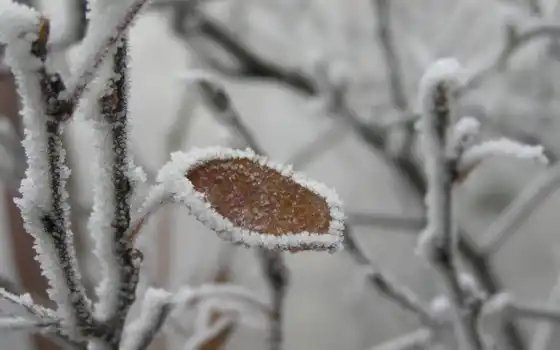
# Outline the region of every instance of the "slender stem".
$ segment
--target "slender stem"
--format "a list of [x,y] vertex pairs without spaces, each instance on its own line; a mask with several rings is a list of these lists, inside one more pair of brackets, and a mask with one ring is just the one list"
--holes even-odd
[[357,263],[367,268],[368,272],[367,277],[370,282],[377,290],[394,303],[411,312],[417,316],[425,326],[433,328],[438,327],[439,323],[437,319],[431,314],[428,307],[424,306],[416,295],[412,291],[401,285],[396,283],[374,264],[365,254],[359,244],[355,241],[351,229],[347,228],[345,232],[345,251],[349,253]]

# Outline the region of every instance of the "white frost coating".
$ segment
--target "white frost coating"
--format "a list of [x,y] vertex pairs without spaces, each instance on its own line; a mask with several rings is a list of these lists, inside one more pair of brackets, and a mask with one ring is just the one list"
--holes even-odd
[[[74,250],[72,234],[69,227],[63,227],[66,231],[63,237],[64,247],[55,247],[52,237],[44,231],[43,215],[51,211],[51,192],[49,176],[49,166],[46,152],[47,148],[47,134],[45,129],[46,115],[43,105],[43,100],[39,82],[40,77],[37,71],[41,64],[39,59],[31,55],[31,42],[37,37],[37,33],[32,33],[20,39],[13,39],[6,48],[6,61],[11,67],[17,82],[19,95],[22,96],[22,112],[25,136],[22,143],[28,160],[28,167],[21,183],[20,190],[22,197],[15,200],[21,211],[26,231],[34,237],[34,246],[42,273],[47,278],[49,285],[47,292],[49,296],[58,306],[57,312],[61,319],[64,327],[71,334],[77,334],[75,301],[80,299],[83,289],[79,282],[81,278],[79,274]],[[69,214],[68,193],[63,189],[70,172],[68,168],[59,164],[60,174],[61,197],[63,216],[67,219]],[[32,10],[22,8],[18,11],[25,19],[34,23],[33,30],[38,30],[38,15]],[[59,262],[57,249],[64,249],[67,253],[68,260]],[[65,152],[59,144],[58,154],[62,163],[65,157]],[[69,291],[68,286],[69,282],[78,288],[73,291]],[[73,271],[67,276],[64,272],[63,267]],[[8,5],[8,9],[19,8],[14,5]]]
[[444,83],[447,88],[452,90],[461,86],[465,79],[460,63],[454,58],[443,58],[438,60],[429,66],[422,77],[419,86],[419,102],[422,114],[424,116],[428,113],[432,113],[433,101],[433,93],[438,84]]
[[0,317],[0,332],[24,331],[28,331],[36,329],[44,328],[46,326],[41,326],[41,323],[36,321],[27,319],[22,317]]
[[163,185],[154,185],[148,192],[140,208],[137,212],[132,215],[131,220],[131,224],[125,235],[132,238],[138,235],[140,228],[145,222],[146,219],[154,213],[161,207],[168,202],[170,202],[173,196],[171,193],[167,192]]
[[0,287],[0,311],[6,313],[8,312],[4,306],[2,306],[1,302],[5,301],[12,305],[17,307],[19,311],[23,311],[27,314],[33,316],[43,319],[48,318],[55,319],[55,314],[51,310],[44,307],[40,305],[34,303],[31,297],[28,293],[20,295],[17,295],[9,292]]
[[[82,42],[81,55],[84,58],[78,68],[73,74],[74,78],[68,84],[68,92],[72,94],[80,87],[88,85],[93,79],[96,71],[99,67],[99,63],[109,56],[109,51],[115,47],[108,47],[109,43],[118,42],[118,37],[124,33],[126,28],[130,27],[131,23],[137,16],[137,12],[144,8],[151,0],[124,0],[114,1],[100,0],[92,1],[90,0],[88,5],[90,8],[88,15],[90,22],[89,28],[91,28]],[[69,98],[71,96],[60,96]]]
[[[229,285],[203,285],[196,288],[192,288],[185,286],[175,293],[171,293],[161,289],[155,289],[151,288],[147,290],[142,304],[140,317],[125,328],[123,340],[119,348],[121,350],[137,350],[146,335],[155,330],[158,319],[162,316],[162,312],[170,313],[166,317],[172,317],[173,313],[180,313],[185,308],[191,307],[196,302],[212,298],[216,299],[238,300],[241,302],[254,306],[260,311],[268,315],[271,311],[269,303],[260,299],[251,291],[245,288],[235,285]],[[164,308],[170,308],[165,311]]]
[[149,335],[151,331],[155,329],[158,322],[163,313],[166,313],[165,308],[168,307],[172,299],[172,294],[162,289],[151,288],[146,291],[141,308],[141,313],[138,319],[126,326],[123,336],[123,340],[118,348],[121,350],[138,350],[147,335]]
[[[310,180],[303,175],[295,172],[289,167],[284,166],[271,162],[265,157],[259,156],[250,150],[238,150],[220,147],[210,147],[202,149],[195,149],[189,152],[176,152],[171,155],[171,160],[163,166],[158,175],[156,181],[164,186],[165,190],[173,194],[174,200],[184,204],[198,220],[217,233],[220,238],[230,242],[241,243],[247,246],[259,246],[269,249],[284,249],[308,247],[318,250],[328,250],[332,252],[342,249],[344,222],[345,217],[342,211],[342,203],[337,194],[323,184]],[[203,195],[195,190],[193,185],[185,176],[188,170],[212,160],[223,159],[237,159],[235,158],[252,160],[279,172],[285,177],[289,178],[298,184],[312,191],[319,196],[325,199],[330,209],[331,220],[327,234],[308,232],[300,232],[287,235],[275,236],[260,232],[251,231],[235,226],[231,221],[217,213],[205,199]]]
[[96,291],[99,300],[95,306],[95,316],[104,320],[117,307],[118,297],[113,291],[120,283],[120,266],[115,250],[115,230],[113,226],[115,211],[114,187],[112,177],[113,154],[112,143],[107,141],[111,131],[111,127],[108,123],[92,119],[93,139],[94,148],[92,165],[94,169],[93,189],[94,195],[93,211],[88,222],[88,229],[95,242],[94,252],[100,265],[102,279]]
[[10,1],[8,2],[5,1],[0,4],[0,43],[10,44],[19,39],[30,41],[33,41],[37,36],[38,28],[40,20],[40,14],[36,11],[25,5]]
[[[425,199],[427,210],[427,226],[419,238],[417,251],[429,254],[430,245],[443,234],[444,229],[443,225],[445,221],[442,210],[445,206],[445,193],[442,193],[442,186],[447,181],[446,152],[446,136],[452,116],[447,114],[448,120],[441,120],[437,110],[443,108],[452,111],[452,91],[461,85],[461,66],[455,58],[445,58],[437,61],[428,68],[420,81],[419,92],[419,101],[421,109],[421,117],[418,126],[421,137],[421,146],[425,161],[424,166],[427,179],[427,191]],[[444,94],[446,101],[444,106],[435,106],[439,94]],[[445,129],[443,137],[437,133],[437,129]],[[440,86],[445,91],[437,91]]]
[[458,163],[458,171],[461,172],[467,171],[475,166],[487,158],[495,156],[508,156],[531,160],[547,165],[549,162],[548,158],[544,155],[544,147],[539,145],[535,146],[523,144],[506,138],[500,138],[502,139],[486,141],[471,147],[463,154]]

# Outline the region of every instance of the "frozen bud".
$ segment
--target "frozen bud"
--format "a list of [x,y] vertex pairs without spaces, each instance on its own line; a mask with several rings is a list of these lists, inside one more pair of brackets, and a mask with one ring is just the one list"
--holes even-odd
[[186,153],[179,152],[172,154],[172,159],[161,171],[157,179],[165,188],[173,194],[175,200],[185,204],[197,219],[225,240],[250,246],[260,246],[270,249],[278,249],[294,251],[307,250],[339,250],[342,246],[344,223],[344,215],[341,210],[341,203],[336,193],[325,186],[310,180],[286,167],[273,163],[249,150],[245,151],[218,147],[194,150]]

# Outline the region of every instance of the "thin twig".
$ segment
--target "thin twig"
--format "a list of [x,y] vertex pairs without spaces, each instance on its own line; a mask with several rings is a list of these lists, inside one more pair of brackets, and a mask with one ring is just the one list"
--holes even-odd
[[453,308],[454,328],[462,350],[482,350],[484,345],[476,325],[477,316],[475,312],[467,303],[467,296],[461,284],[457,262],[457,240],[453,217],[453,188],[456,159],[448,159],[448,135],[454,106],[453,91],[456,87],[456,80],[455,73],[458,64],[450,60],[435,62],[425,73],[420,84],[420,99],[422,103],[422,111],[423,151],[425,159],[425,169],[427,176],[428,190],[426,194],[427,216],[427,226],[424,232],[420,237],[420,243],[426,256],[440,273],[443,279],[447,294]]
[[[555,325],[548,321],[545,320],[540,322],[536,325],[535,330],[532,337],[529,349],[532,350],[546,350],[550,348],[550,342],[552,341],[554,329],[559,325]],[[557,307],[560,302],[560,275],[558,275],[555,285],[553,286],[548,298],[547,304],[553,307]]]
[[490,255],[495,254],[500,248],[504,246],[507,242],[518,230],[520,226],[539,206],[539,204],[546,200],[560,185],[560,165],[556,165],[535,179],[526,187],[491,225],[483,236],[485,241],[482,245],[485,254]]
[[373,347],[369,350],[409,350],[426,349],[432,340],[432,332],[428,329],[423,328],[400,336]]
[[404,217],[400,215],[391,214],[369,213],[363,213],[351,212],[347,214],[348,220],[353,226],[371,226],[377,228],[396,230],[404,230],[412,232],[416,234],[419,231],[425,226],[426,222],[425,218]]
[[404,309],[409,311],[416,315],[425,326],[435,328],[439,326],[439,322],[431,313],[428,307],[424,306],[417,296],[409,289],[397,283],[378,267],[369,259],[354,238],[351,229],[347,228],[345,232],[345,249],[357,263],[366,269],[368,281],[381,293],[387,298]]
[[[141,258],[126,235],[131,223],[130,199],[133,191],[133,183],[129,176],[128,103],[128,54],[127,49],[128,41],[125,36],[118,45],[111,63],[111,74],[107,84],[108,88],[101,97],[98,107],[97,135],[100,146],[98,163],[99,171],[99,178],[95,189],[94,212],[90,222],[90,229],[97,236],[96,252],[102,263],[104,276],[99,289],[99,301],[96,306],[96,318],[110,326],[112,333],[106,340],[111,349],[116,349],[119,343],[127,314],[136,297],[136,291],[139,275],[139,265]],[[106,134],[110,134],[110,142],[106,141]]]

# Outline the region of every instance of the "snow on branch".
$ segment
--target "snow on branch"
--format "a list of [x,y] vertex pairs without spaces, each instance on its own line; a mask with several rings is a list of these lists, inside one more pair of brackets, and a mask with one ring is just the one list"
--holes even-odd
[[143,350],[147,348],[156,334],[157,334],[165,322],[172,308],[171,301],[173,295],[166,291],[159,289],[147,289],[142,305],[142,312],[138,319],[128,325],[125,331],[122,343],[119,348],[121,350]]
[[274,163],[250,150],[239,150],[217,147],[172,153],[171,160],[161,169],[157,179],[169,192],[173,193],[175,201],[184,204],[198,220],[214,231],[224,240],[251,246],[293,251],[306,250],[327,250],[334,252],[342,247],[344,216],[341,202],[336,193],[320,183],[307,179],[304,175],[294,172],[291,168]]
[[459,173],[464,173],[472,169],[488,157],[499,156],[507,156],[530,160],[546,165],[550,162],[544,154],[544,147],[539,145],[536,146],[523,144],[506,138],[501,138],[499,139],[486,141],[468,148],[464,153],[460,159],[457,169]]
[[31,298],[29,294],[17,295],[9,292],[2,288],[0,288],[0,311],[5,312],[6,308],[2,306],[2,301],[6,302],[27,314],[35,317],[39,319],[55,319],[56,317],[55,313],[51,310],[39,305],[35,304]]
[[[127,325],[119,350],[141,350],[146,349],[156,335],[160,332],[168,318],[177,313],[181,313],[184,308],[190,308],[200,301],[216,299],[211,305],[217,305],[218,301],[235,300],[254,307],[258,310],[266,314],[270,313],[271,309],[269,304],[242,287],[225,285],[203,285],[197,288],[183,287],[175,293],[171,293],[164,290],[151,288],[146,293],[143,300],[141,310],[141,315],[133,322]],[[201,336],[195,335],[196,344],[221,330],[211,327],[212,332],[208,332],[204,326],[203,332]]]
[[[455,162],[448,158],[448,149],[450,142],[451,125],[454,119],[455,105],[455,93],[461,85],[461,65],[454,59],[448,58],[436,61],[428,68],[420,82],[419,96],[422,115],[419,127],[422,136],[422,149],[425,160],[425,167],[428,189],[426,194],[427,218],[427,226],[419,238],[420,251],[431,261],[434,266],[441,274],[454,312],[454,329],[462,348],[472,350],[482,349],[484,344],[475,325],[476,315],[467,303],[467,294],[461,285],[460,274],[456,263],[457,247],[458,240],[452,213],[452,197]],[[461,127],[459,135],[466,134]],[[466,130],[473,129],[469,126]]]
[[68,90],[62,95],[74,108],[82,97],[88,86],[96,77],[97,72],[107,57],[110,56],[111,50],[123,37],[134,22],[140,12],[149,4],[150,0],[123,0],[117,1],[95,0],[89,0],[88,3],[90,10],[89,14],[90,20],[88,31],[82,43],[84,50],[83,56],[85,59],[81,61],[81,65],[74,74],[74,78],[68,85]]
[[66,104],[60,100],[58,94],[65,89],[59,74],[51,72],[47,64],[47,43],[49,35],[49,21],[30,8],[9,2],[0,6],[0,18],[5,18],[0,27],[0,38],[7,43],[6,60],[11,67],[16,79],[23,106],[22,112],[25,136],[23,143],[28,160],[28,167],[20,189],[22,197],[16,200],[23,216],[25,228],[35,239],[35,247],[42,270],[49,282],[48,296],[57,304],[58,312],[69,335],[76,337],[86,335],[92,326],[91,311],[91,304],[85,293],[77,263],[73,242],[73,235],[69,227],[69,216],[68,195],[65,186],[70,172],[65,163],[65,152],[61,138],[62,128],[61,121],[68,112]]
[[129,309],[134,302],[139,275],[141,256],[126,235],[131,223],[131,213],[130,202],[135,183],[131,175],[132,167],[130,158],[128,134],[128,63],[127,40],[124,36],[118,43],[112,58],[110,73],[105,89],[98,102],[97,117],[92,120],[97,151],[94,165],[96,172],[94,191],[94,209],[88,226],[96,241],[96,254],[102,266],[102,280],[97,290],[99,300],[95,307],[95,315],[98,320],[111,323],[115,330],[110,342],[117,344]]
[[41,321],[31,320],[26,318],[20,317],[0,317],[0,333],[5,332],[17,331],[40,332],[47,332],[49,328],[54,328],[58,326],[58,323],[54,321]]

